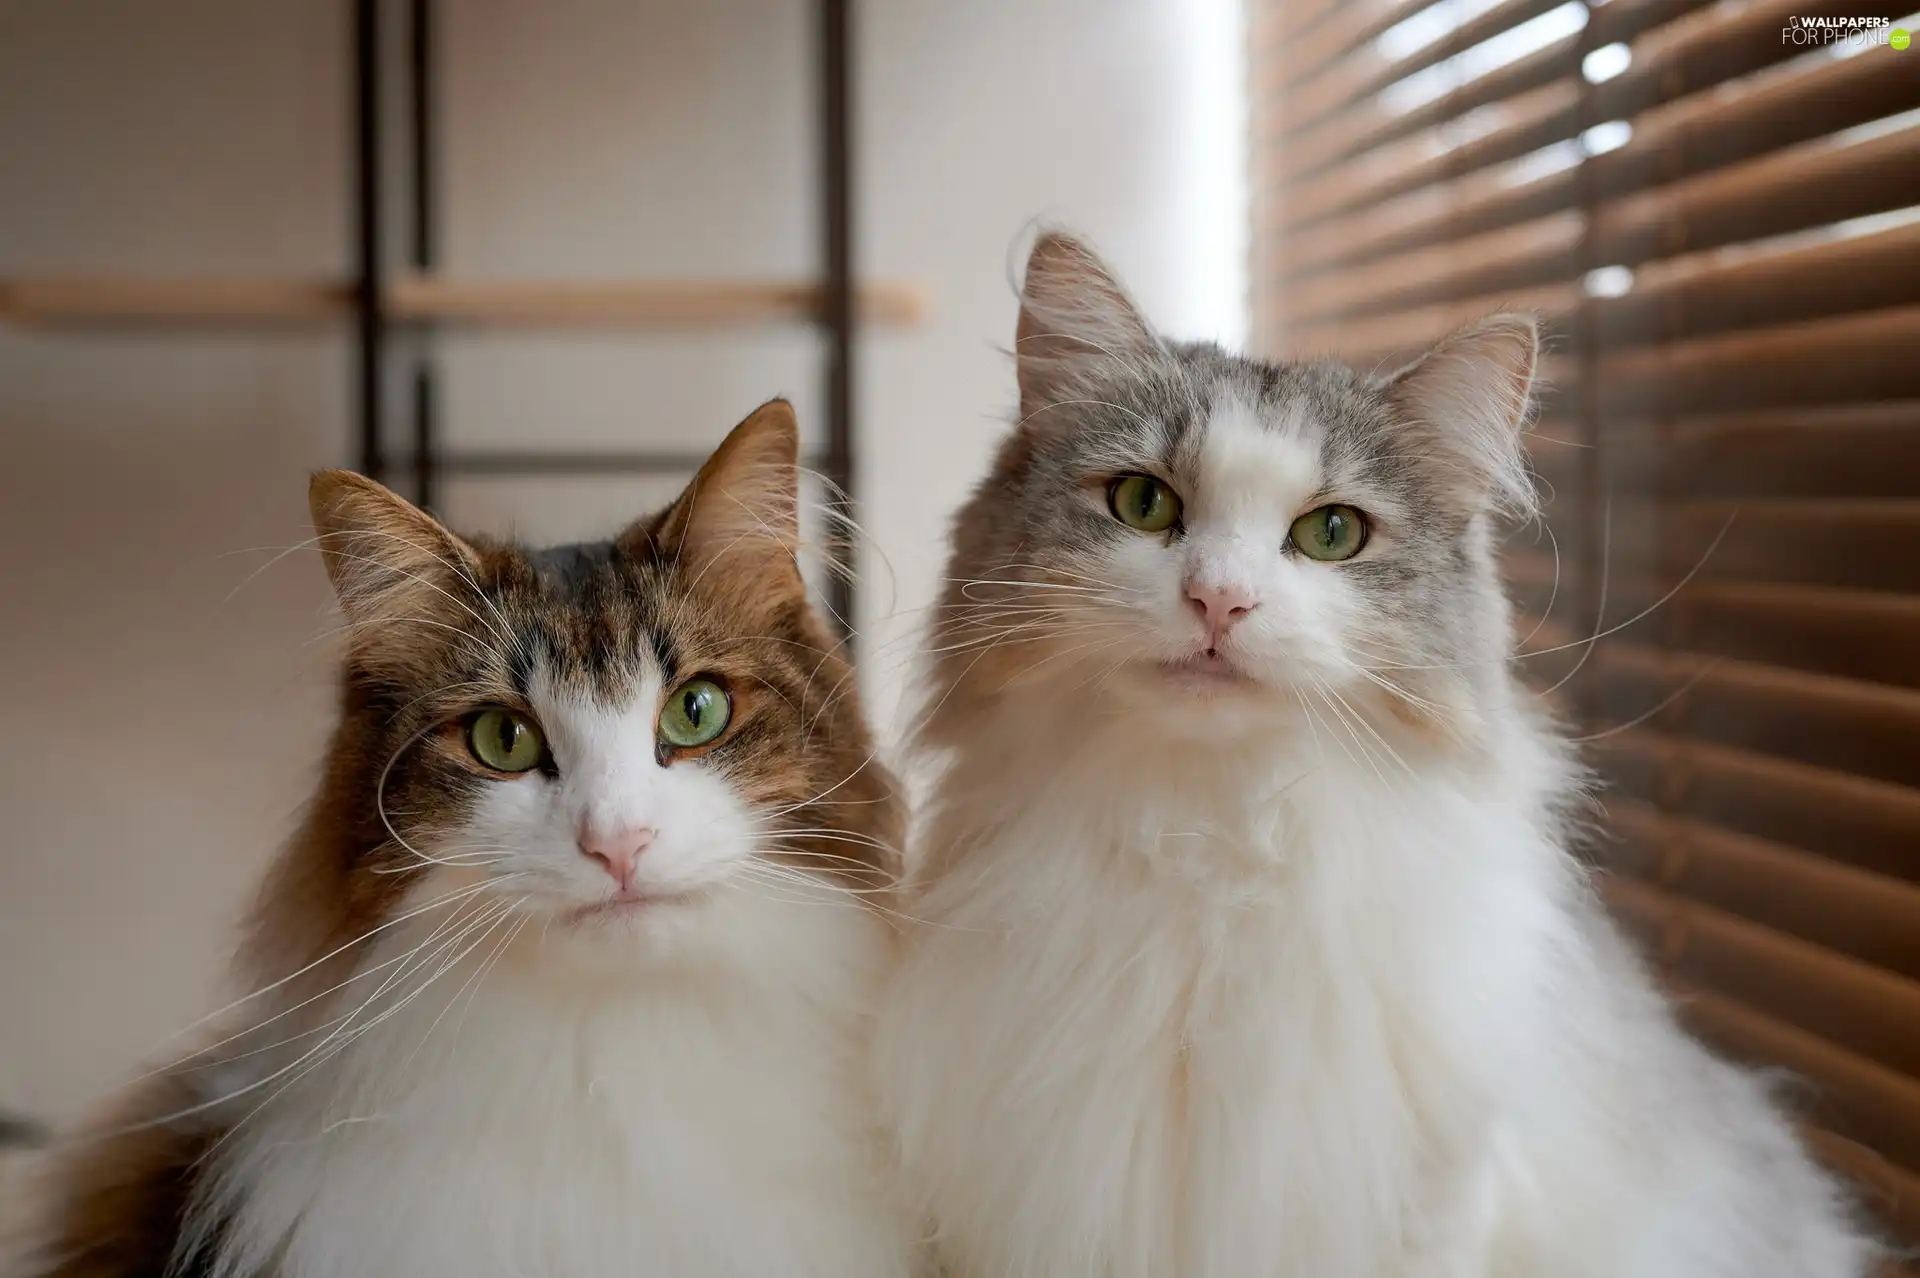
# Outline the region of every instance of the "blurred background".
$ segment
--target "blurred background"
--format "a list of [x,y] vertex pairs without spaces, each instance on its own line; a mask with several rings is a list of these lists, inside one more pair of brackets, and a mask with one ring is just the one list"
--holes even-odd
[[[1241,341],[1246,329],[1243,46],[1231,0],[1089,0],[953,5],[934,0],[827,6],[798,0],[349,2],[345,0],[5,0],[0,6],[0,545],[0,704],[29,729],[8,743],[0,781],[0,1109],[56,1124],[119,1079],[162,1037],[208,1007],[239,911],[309,788],[332,706],[329,596],[314,554],[275,555],[307,537],[306,474],[325,465],[371,466],[406,496],[419,494],[417,378],[431,377],[432,504],[451,524],[551,540],[604,535],[671,498],[727,428],[775,393],[797,401],[814,465],[829,469],[829,123],[843,129],[856,301],[851,460],[864,544],[856,600],[876,718],[889,721],[915,611],[931,598],[947,516],[983,468],[1015,398],[1009,362],[1023,230],[1037,216],[1081,226],[1109,249],[1171,331]],[[370,198],[379,206],[378,448],[368,448],[366,323],[358,308]],[[828,121],[828,45],[844,41],[843,119]],[[362,121],[375,132],[373,193],[363,168]],[[431,265],[419,263],[423,203]]]
[[1920,217],[1920,61],[1905,0],[1007,0],[272,0],[0,0],[0,700],[10,723],[0,791],[0,1112],[32,1128],[65,1124],[166,1035],[210,1006],[238,913],[309,786],[331,705],[326,586],[305,538],[305,475],[328,464],[366,468],[460,526],[550,540],[599,535],[667,499],[728,426],[773,393],[797,401],[813,466],[848,489],[858,588],[821,590],[857,627],[870,710],[891,726],[949,516],[1006,426],[1018,262],[1035,218],[1088,233],[1168,333],[1387,368],[1466,317],[1510,304],[1540,309],[1553,332],[1542,417],[1529,439],[1548,514],[1510,538],[1521,671],[1585,738],[1607,782],[1602,884],[1698,1027],[1731,1054],[1792,1069],[1815,1148],[1858,1181],[1898,1234],[1920,1245]]

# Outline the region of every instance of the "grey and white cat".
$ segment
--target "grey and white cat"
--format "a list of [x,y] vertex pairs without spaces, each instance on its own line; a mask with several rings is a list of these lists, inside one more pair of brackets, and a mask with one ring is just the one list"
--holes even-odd
[[1088,249],[1056,234],[1034,248],[1024,286],[1017,353],[1022,419],[956,523],[949,584],[936,616],[920,762],[940,765],[915,856],[909,947],[879,1027],[884,1094],[917,1192],[955,1275],[1201,1278],[1854,1278],[1875,1256],[1836,1185],[1811,1162],[1758,1080],[1714,1058],[1683,1033],[1569,855],[1566,812],[1583,785],[1567,746],[1510,672],[1511,623],[1494,562],[1496,517],[1532,498],[1519,444],[1538,348],[1532,319],[1500,315],[1454,336],[1396,375],[1373,378],[1332,363],[1272,364],[1159,338]]

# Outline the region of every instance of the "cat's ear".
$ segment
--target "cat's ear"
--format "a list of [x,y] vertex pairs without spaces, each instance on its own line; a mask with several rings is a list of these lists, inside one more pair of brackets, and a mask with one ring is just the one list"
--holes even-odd
[[1490,504],[1522,512],[1533,507],[1534,495],[1520,436],[1527,422],[1539,349],[1538,321],[1528,313],[1503,313],[1490,316],[1446,338],[1413,363],[1388,377],[1388,393],[1395,407],[1414,429],[1431,434],[1434,446],[1449,462],[1447,473],[1457,495],[1475,508]]
[[634,525],[621,538],[631,551],[650,550],[677,558],[691,573],[690,580],[711,578],[733,589],[777,591],[781,597],[805,592],[797,561],[799,485],[797,420],[792,406],[781,398],[763,404],[733,429],[677,500],[661,517]]
[[1030,419],[1052,405],[1074,397],[1075,388],[1104,365],[1126,365],[1157,347],[1157,341],[1139,310],[1110,269],[1087,245],[1070,236],[1052,231],[1041,236],[1028,257],[1014,348],[1023,419]]
[[470,546],[431,517],[379,483],[351,471],[336,469],[318,472],[310,482],[309,503],[319,548],[331,583],[360,644],[377,638],[378,633],[410,621],[432,620],[471,606],[480,567],[479,557]]

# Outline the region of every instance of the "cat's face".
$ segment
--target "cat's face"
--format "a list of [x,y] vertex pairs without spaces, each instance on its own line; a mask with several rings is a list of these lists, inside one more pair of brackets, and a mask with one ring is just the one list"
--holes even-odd
[[1344,701],[1390,699],[1401,712],[1468,707],[1476,671],[1498,670],[1508,625],[1489,544],[1495,508],[1526,492],[1517,442],[1536,350],[1532,322],[1515,316],[1492,320],[1398,374],[1374,379],[1333,363],[1273,365],[1155,338],[1098,260],[1074,242],[1050,236],[1036,248],[1025,288],[1018,350],[1023,418],[991,477],[958,517],[954,573],[940,614],[936,692],[963,680],[994,688],[1081,690],[1156,714],[1167,731],[1219,732],[1240,721],[1258,723],[1282,703],[1333,716]]
[[413,887],[406,899],[472,885],[501,908],[540,919],[546,932],[658,939],[699,927],[702,913],[736,893],[799,897],[797,875],[853,880],[869,892],[890,874],[891,784],[873,754],[843,665],[812,614],[794,559],[796,478],[791,410],[777,403],[740,426],[679,503],[609,542],[540,551],[457,537],[372,482],[334,471],[315,483],[316,520],[350,625],[349,711],[341,740],[358,764],[369,840],[363,873]]

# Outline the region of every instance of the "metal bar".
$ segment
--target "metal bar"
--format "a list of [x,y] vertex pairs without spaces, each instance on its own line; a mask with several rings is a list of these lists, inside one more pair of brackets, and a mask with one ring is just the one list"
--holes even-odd
[[854,397],[856,319],[853,263],[851,0],[819,0],[821,178],[824,284],[824,318],[829,338],[826,372],[827,444],[824,472],[837,491],[829,495],[829,510],[840,516],[829,531],[829,553],[840,567],[828,575],[828,603],[851,644],[854,615],[853,569],[856,549],[849,524],[856,483]]
[[22,1115],[0,1112],[0,1150],[11,1149],[37,1148],[47,1143],[50,1135],[46,1126]]
[[444,469],[441,453],[438,448],[437,411],[438,407],[437,386],[433,367],[426,353],[418,353],[415,360],[412,397],[413,441],[412,469],[416,503],[424,510],[433,511],[438,497],[438,481]]
[[411,230],[411,255],[413,266],[424,271],[436,266],[437,246],[435,167],[437,159],[434,123],[434,7],[431,0],[410,0],[410,71],[411,187],[412,207]]
[[385,322],[382,279],[379,0],[356,0],[354,11],[355,39],[355,116],[356,160],[353,215],[355,219],[358,266],[355,300],[358,346],[359,469],[369,477],[380,479],[385,471],[383,409]]
[[[432,0],[410,0],[410,47],[411,257],[414,272],[424,276],[437,266],[436,133],[434,126],[434,6]],[[413,469],[416,501],[422,508],[431,509],[436,502],[437,396],[430,329],[416,334],[413,367]]]

